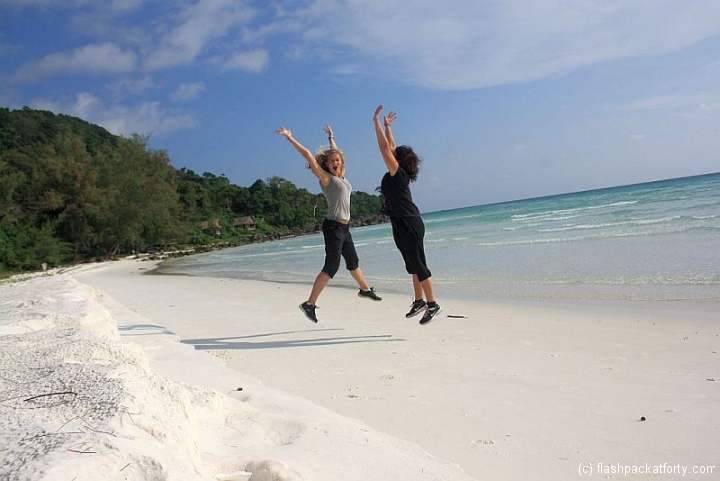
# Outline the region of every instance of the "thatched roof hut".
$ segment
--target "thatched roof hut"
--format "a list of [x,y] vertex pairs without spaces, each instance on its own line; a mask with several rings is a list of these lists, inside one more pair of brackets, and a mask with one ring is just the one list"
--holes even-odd
[[241,217],[235,218],[232,225],[236,228],[238,227],[247,229],[248,230],[254,230],[257,225],[254,219],[250,216]]

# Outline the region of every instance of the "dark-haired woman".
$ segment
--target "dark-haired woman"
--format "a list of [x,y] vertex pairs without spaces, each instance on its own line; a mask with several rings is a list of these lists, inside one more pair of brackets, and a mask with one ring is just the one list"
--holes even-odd
[[442,311],[435,299],[431,274],[427,265],[424,247],[425,227],[418,208],[413,201],[409,185],[416,180],[419,172],[420,159],[410,146],[396,146],[391,126],[397,116],[392,111],[381,121],[379,117],[384,106],[380,105],[375,110],[373,119],[379,149],[388,171],[382,178],[381,189],[384,212],[390,217],[395,244],[402,255],[407,272],[412,275],[414,300],[406,317],[410,318],[424,311],[420,324],[424,325],[429,323]]
[[378,301],[382,300],[367,283],[359,266],[359,260],[350,231],[350,196],[352,187],[345,177],[345,161],[343,152],[337,148],[331,126],[326,125],[325,130],[329,137],[330,149],[321,151],[315,156],[292,136],[291,131],[284,127],[277,129],[276,133],[285,137],[307,162],[307,166],[318,179],[328,205],[328,213],[322,225],[326,254],[324,266],[315,279],[309,298],[299,307],[310,321],[317,323],[316,303],[322,291],[339,270],[341,257],[345,259],[346,267],[360,288],[359,297]]

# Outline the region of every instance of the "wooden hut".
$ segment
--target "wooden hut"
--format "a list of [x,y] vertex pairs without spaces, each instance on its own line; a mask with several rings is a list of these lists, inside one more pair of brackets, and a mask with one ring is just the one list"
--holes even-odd
[[214,220],[205,221],[198,223],[198,225],[202,231],[208,234],[213,235],[216,237],[220,237],[221,233],[221,228],[220,224],[219,219],[212,219]]
[[240,217],[234,219],[233,223],[233,227],[238,228],[243,228],[247,230],[255,230],[257,225],[254,219],[250,216],[246,216]]

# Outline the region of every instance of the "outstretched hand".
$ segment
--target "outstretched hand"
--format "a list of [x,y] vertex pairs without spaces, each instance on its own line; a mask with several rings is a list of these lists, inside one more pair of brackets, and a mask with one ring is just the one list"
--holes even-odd
[[383,106],[381,103],[376,109],[374,113],[374,118],[378,118],[379,115],[383,108]]
[[290,130],[283,126],[282,126],[275,131],[276,134],[285,136],[286,138],[290,138],[292,135]]
[[388,115],[384,117],[384,125],[387,127],[391,126],[391,125],[396,119],[396,113],[392,111],[388,114]]
[[329,123],[324,126],[324,131],[331,137],[334,135],[333,132],[332,128]]

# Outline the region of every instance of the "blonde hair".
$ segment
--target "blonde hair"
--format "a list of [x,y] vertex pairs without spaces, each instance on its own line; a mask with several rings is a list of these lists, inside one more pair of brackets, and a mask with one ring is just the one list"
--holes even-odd
[[345,175],[345,159],[343,151],[339,149],[333,149],[331,148],[318,151],[315,156],[315,159],[324,171],[330,172],[326,164],[326,162],[329,156],[336,153],[340,156],[341,164],[340,175],[343,176]]

